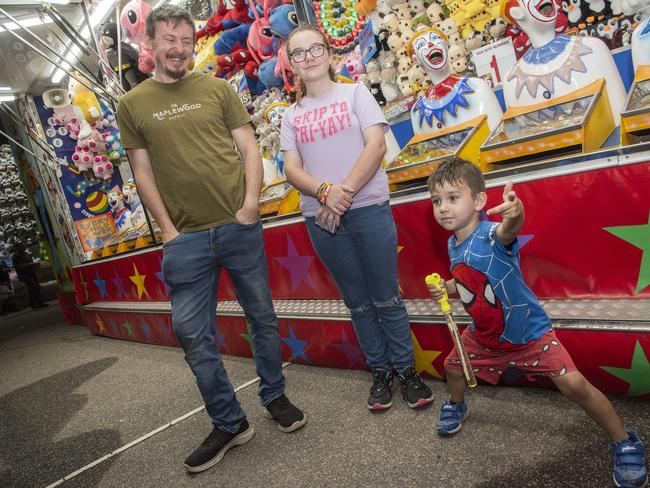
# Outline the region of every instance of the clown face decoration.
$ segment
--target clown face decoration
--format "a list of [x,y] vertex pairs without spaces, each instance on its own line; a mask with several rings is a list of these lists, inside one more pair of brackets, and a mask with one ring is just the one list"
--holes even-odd
[[264,114],[265,120],[272,126],[275,131],[280,132],[282,120],[284,113],[289,106],[288,102],[275,102],[270,105],[266,110]]
[[448,63],[448,47],[443,33],[433,29],[426,29],[419,33],[417,32],[410,45],[410,51],[420,65],[427,71],[439,72],[447,69]]
[[[554,0],[506,0],[502,5],[502,17],[520,28],[530,37],[534,47],[537,47],[536,44],[543,45],[555,35],[554,27],[558,14],[558,8]],[[540,42],[535,42],[538,38]]]

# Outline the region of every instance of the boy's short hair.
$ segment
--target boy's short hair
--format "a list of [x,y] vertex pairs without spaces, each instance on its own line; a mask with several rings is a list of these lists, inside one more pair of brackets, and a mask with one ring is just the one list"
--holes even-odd
[[480,169],[471,162],[456,157],[452,157],[445,160],[431,175],[427,181],[428,188],[431,193],[435,192],[436,187],[441,187],[445,183],[454,184],[463,183],[467,184],[471,191],[472,197],[476,197],[479,193],[486,191],[484,179]]

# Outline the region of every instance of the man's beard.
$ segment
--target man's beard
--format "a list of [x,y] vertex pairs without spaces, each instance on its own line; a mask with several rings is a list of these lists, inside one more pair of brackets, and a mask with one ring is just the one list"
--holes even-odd
[[158,64],[161,68],[156,68],[157,71],[162,74],[173,79],[178,80],[182,79],[187,73],[187,66],[179,70],[175,70],[169,69],[166,65],[166,57],[161,60],[160,59]]

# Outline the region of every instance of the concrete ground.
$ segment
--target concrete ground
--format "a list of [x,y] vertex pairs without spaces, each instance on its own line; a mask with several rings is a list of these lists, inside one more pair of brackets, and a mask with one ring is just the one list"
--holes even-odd
[[[577,487],[591,488],[613,486],[609,442],[603,433],[577,408],[554,391],[481,386],[470,394],[471,414],[462,431],[451,439],[441,439],[434,433],[438,408],[445,395],[444,382],[430,381],[435,397],[435,407],[415,413],[398,398],[391,410],[374,416],[365,409],[365,402],[370,382],[369,373],[295,365],[287,365],[288,396],[307,412],[308,422],[304,429],[291,434],[281,433],[274,423],[264,418],[258,402],[256,383],[237,393],[257,434],[251,442],[233,450],[214,468],[198,475],[187,475],[181,462],[212,429],[203,410],[62,482],[62,486],[87,487],[454,487],[464,488]],[[180,350],[92,336],[85,328],[65,326],[60,310],[53,302],[48,309],[21,312],[0,318],[0,487],[46,487],[202,405],[201,399]],[[627,398],[615,398],[614,404],[626,423],[635,426],[642,438],[650,440],[650,403]],[[255,377],[254,365],[250,359],[224,358],[233,386],[242,385]]]

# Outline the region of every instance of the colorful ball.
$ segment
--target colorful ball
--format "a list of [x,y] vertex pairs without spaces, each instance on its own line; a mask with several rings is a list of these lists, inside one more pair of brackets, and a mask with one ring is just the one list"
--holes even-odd
[[97,191],[90,193],[86,199],[86,205],[89,211],[93,213],[97,214],[105,212],[108,208],[108,202],[106,194],[100,191]]

